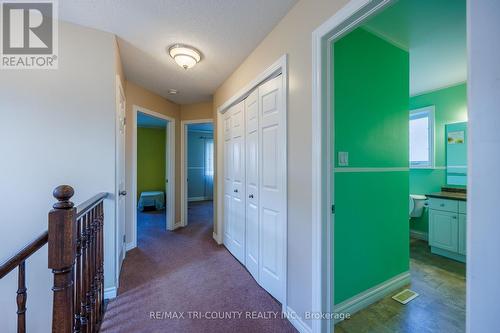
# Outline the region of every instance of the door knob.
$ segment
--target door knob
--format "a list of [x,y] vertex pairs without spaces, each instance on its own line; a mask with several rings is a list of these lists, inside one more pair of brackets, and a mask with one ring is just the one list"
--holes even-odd
[[254,198],[254,196],[255,195],[251,194],[250,193],[249,198]]
[[119,192],[119,195],[122,196],[126,196],[127,194],[128,193],[124,190],[123,190]]
[[238,189],[234,189],[234,191],[233,189],[234,193],[238,193]]

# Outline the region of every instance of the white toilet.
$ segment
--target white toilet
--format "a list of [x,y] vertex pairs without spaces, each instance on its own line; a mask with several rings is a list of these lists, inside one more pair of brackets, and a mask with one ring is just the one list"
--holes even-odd
[[409,216],[412,217],[421,217],[423,213],[424,209],[424,205],[427,198],[425,195],[420,195],[410,194],[409,197]]

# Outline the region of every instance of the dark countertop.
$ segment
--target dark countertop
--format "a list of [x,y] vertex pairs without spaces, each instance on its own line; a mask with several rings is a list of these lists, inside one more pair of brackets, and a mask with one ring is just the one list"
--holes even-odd
[[429,194],[426,194],[427,197],[431,197],[445,199],[455,200],[466,201],[467,199],[467,195],[466,193],[454,192],[448,192],[440,191],[442,192],[437,192]]

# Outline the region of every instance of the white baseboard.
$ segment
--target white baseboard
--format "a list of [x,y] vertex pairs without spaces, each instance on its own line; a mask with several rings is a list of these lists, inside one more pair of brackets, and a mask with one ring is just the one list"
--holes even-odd
[[414,230],[410,230],[410,237],[413,238],[422,240],[427,241],[428,241],[428,233],[426,232]]
[[213,233],[213,238],[217,243],[217,244],[221,245],[222,243],[222,239],[219,237],[218,236],[214,231]]
[[295,328],[301,333],[312,333],[312,328],[307,325],[303,320],[294,310],[287,306],[286,311],[286,317]]
[[[334,313],[343,313],[352,315],[357,312],[378,301],[386,296],[410,283],[410,273],[407,271],[396,276],[382,283],[359,294],[339,304],[334,306]],[[334,322],[338,322],[343,319],[339,319]]]
[[111,299],[116,298],[117,294],[117,288],[115,287],[109,287],[104,289],[104,298],[107,299]]
[[126,252],[127,252],[137,247],[137,245],[133,242],[129,242],[131,243],[126,243]]
[[202,196],[200,197],[194,197],[188,198],[188,202],[202,201],[211,200],[213,199],[210,197],[206,197]]

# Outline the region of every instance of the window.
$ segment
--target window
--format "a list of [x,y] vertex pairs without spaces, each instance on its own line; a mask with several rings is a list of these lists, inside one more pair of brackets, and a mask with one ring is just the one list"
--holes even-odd
[[205,176],[213,177],[214,173],[214,144],[213,139],[207,139],[205,142]]
[[432,106],[410,111],[409,124],[409,143],[410,149],[409,153],[410,159],[410,168],[434,168],[434,106]]

